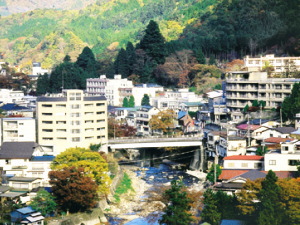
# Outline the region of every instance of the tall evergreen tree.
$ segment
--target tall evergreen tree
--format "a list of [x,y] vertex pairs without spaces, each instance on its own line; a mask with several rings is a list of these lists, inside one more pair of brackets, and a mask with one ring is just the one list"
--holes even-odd
[[122,106],[124,107],[128,107],[129,105],[128,104],[128,100],[126,96],[123,100],[123,102]]
[[160,32],[159,26],[158,25],[155,21],[151,20],[148,25],[145,31],[145,35],[144,36],[140,42],[140,48],[144,50],[157,64],[164,64],[166,55],[166,51],[165,42],[164,38]]
[[258,224],[261,225],[280,225],[284,222],[282,217],[283,209],[281,209],[280,200],[280,187],[276,183],[278,179],[278,178],[275,173],[271,170],[270,170],[262,183],[262,188],[260,192],[259,193],[259,198],[260,202],[259,207],[259,211]]
[[136,54],[135,49],[132,43],[130,42],[128,42],[126,47],[126,51],[128,62],[128,68],[129,70],[128,75],[129,75],[133,74],[135,70],[135,66],[137,62],[136,58]]
[[282,104],[282,115],[284,120],[293,120],[296,114],[300,112],[300,83],[295,83],[293,86],[293,88],[290,96],[285,98]]
[[49,78],[47,73],[43,75],[39,75],[37,82],[36,94],[37,96],[47,94],[45,93],[49,92]]
[[211,189],[207,189],[204,193],[204,200],[203,198],[204,209],[202,210],[201,217],[203,222],[207,222],[212,225],[218,225],[220,220],[221,220],[221,213],[219,212],[217,204],[218,204],[215,195]]
[[201,48],[199,48],[196,53],[196,58],[199,64],[206,64],[206,59]]
[[171,184],[171,188],[170,189],[165,191],[164,195],[168,200],[168,204],[160,221],[159,222],[160,224],[171,225],[186,225],[191,224],[192,220],[193,222],[192,216],[189,212],[190,208],[191,199],[188,198],[187,194],[183,189],[183,185],[181,181],[172,180]]
[[141,104],[143,106],[150,106],[150,100],[149,95],[145,94],[144,95],[142,99]]
[[78,57],[76,62],[75,63],[78,67],[82,69],[83,72],[82,72],[80,77],[81,81],[80,80],[81,85],[84,89],[86,85],[85,83],[87,78],[95,78],[98,76],[97,73],[97,67],[98,63],[96,60],[94,55],[92,51],[89,47],[85,47],[82,52]]
[[128,107],[135,107],[135,101],[134,96],[131,95],[128,102]]
[[215,65],[216,63],[215,58],[211,53],[209,60],[209,65]]
[[114,64],[115,72],[117,74],[121,74],[123,78],[127,78],[130,74],[129,73],[129,67],[127,55],[126,51],[122,48],[121,49],[118,54]]

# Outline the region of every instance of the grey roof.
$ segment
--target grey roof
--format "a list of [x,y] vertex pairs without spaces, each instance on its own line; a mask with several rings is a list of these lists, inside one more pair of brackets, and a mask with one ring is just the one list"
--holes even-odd
[[275,130],[283,134],[289,134],[297,130],[293,127],[278,127],[276,128],[275,129]]
[[11,187],[7,186],[0,185],[0,192],[3,193],[9,190],[10,188]]
[[[259,178],[265,178],[266,176],[266,174],[260,171],[256,170],[251,170],[247,172],[236,177],[234,178],[240,177],[246,179],[251,179],[249,180],[253,181]],[[234,179],[233,177],[232,179]]]
[[34,181],[38,179],[39,179],[41,178],[31,177],[20,177],[14,176],[16,177],[9,178],[9,181],[15,181],[26,182],[30,182]]
[[0,197],[6,197],[13,198],[21,196],[27,193],[28,192],[5,192],[7,193],[0,194]]
[[240,220],[235,220],[227,219],[223,219],[220,224],[221,225],[245,225],[245,222]]
[[29,159],[31,158],[35,148],[35,147],[39,146],[34,142],[4,142],[1,147],[0,154],[0,159]]
[[219,189],[224,189],[222,190],[226,189],[224,190],[229,189],[227,190],[234,189],[242,189],[243,183],[238,183],[234,182],[228,183],[223,182],[214,186],[216,187],[214,188]]

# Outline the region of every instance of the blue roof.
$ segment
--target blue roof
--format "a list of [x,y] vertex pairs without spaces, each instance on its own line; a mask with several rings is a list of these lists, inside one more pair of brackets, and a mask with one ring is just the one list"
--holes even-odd
[[27,207],[22,208],[15,210],[23,214],[26,214],[36,212],[29,206]]
[[17,110],[21,110],[28,109],[29,111],[29,108],[17,105],[18,104],[11,103],[7,103],[9,104],[6,104],[0,107],[1,109],[6,111]]
[[179,111],[178,114],[178,119],[179,119],[185,116],[187,113],[186,111]]
[[56,156],[47,155],[49,156],[35,156],[30,160],[33,161],[53,161],[55,157]]

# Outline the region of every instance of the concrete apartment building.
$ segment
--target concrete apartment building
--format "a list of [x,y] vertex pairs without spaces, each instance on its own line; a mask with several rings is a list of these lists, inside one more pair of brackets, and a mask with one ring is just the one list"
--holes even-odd
[[282,143],[281,144],[281,149],[279,150],[272,150],[265,154],[265,170],[267,171],[271,170],[276,171],[297,171],[297,166],[300,161],[300,141],[298,140],[292,140],[294,141],[290,141]]
[[262,69],[266,63],[268,63],[274,67],[274,72],[273,70],[272,74],[281,74],[286,72],[295,70],[300,71],[300,57],[277,57],[276,58],[274,54],[269,54],[269,55],[253,58],[248,57],[250,56],[246,56],[244,59],[244,64],[248,71],[250,72],[257,71],[255,72],[262,71]]
[[299,79],[287,78],[268,78],[266,72],[258,72],[239,71],[235,72],[229,72],[226,76],[226,107],[230,110],[232,119],[235,120],[239,120],[243,119],[243,115],[242,111],[247,104],[251,107],[253,99],[254,100],[267,102],[266,103],[265,109],[270,109],[275,108],[281,105],[285,97],[289,96],[293,87],[293,84],[300,81]]
[[1,137],[1,143],[6,142],[26,142],[24,141],[36,142],[36,121],[34,118],[24,117],[9,117],[7,118],[2,118],[1,121],[2,121],[1,132],[2,136]]
[[110,79],[106,78],[106,75],[102,75],[98,78],[91,78],[87,79],[86,88],[88,94],[96,96],[97,95],[101,95],[106,97],[108,105],[115,106],[122,106],[124,98],[133,95],[132,92],[133,85],[132,81],[128,80],[127,78],[123,79],[122,79],[121,75],[114,75],[114,79]]
[[107,129],[107,102],[105,96],[95,96],[85,95],[82,90],[70,90],[65,90],[60,94],[38,97],[37,102],[38,139],[38,143],[43,147],[44,151],[50,154],[56,155],[68,148],[73,147],[81,147],[88,148],[92,144],[102,144],[102,151],[106,151],[108,138]]
[[23,101],[22,100],[24,96],[24,95],[23,91],[16,91],[8,89],[0,89],[0,102],[4,103],[3,104],[19,102],[19,101]]

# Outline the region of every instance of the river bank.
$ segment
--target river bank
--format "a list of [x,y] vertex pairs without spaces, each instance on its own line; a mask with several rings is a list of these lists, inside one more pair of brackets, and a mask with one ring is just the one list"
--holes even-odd
[[[128,168],[124,167],[123,169],[130,177],[134,191],[130,191],[127,193],[122,195],[119,203],[110,204],[106,211],[109,218],[109,223],[112,225],[119,225],[124,224],[128,225],[135,224],[156,224],[160,213],[165,206],[162,202],[148,199],[149,191],[157,185],[161,185],[165,188],[169,187],[171,179],[185,179],[184,183],[191,189],[199,191],[204,189],[204,185],[206,174],[199,171],[189,171],[184,172],[180,171],[165,171],[165,169],[147,168],[142,170],[138,167],[130,167]],[[155,215],[151,217],[154,223],[148,223],[146,218],[154,213]]]

